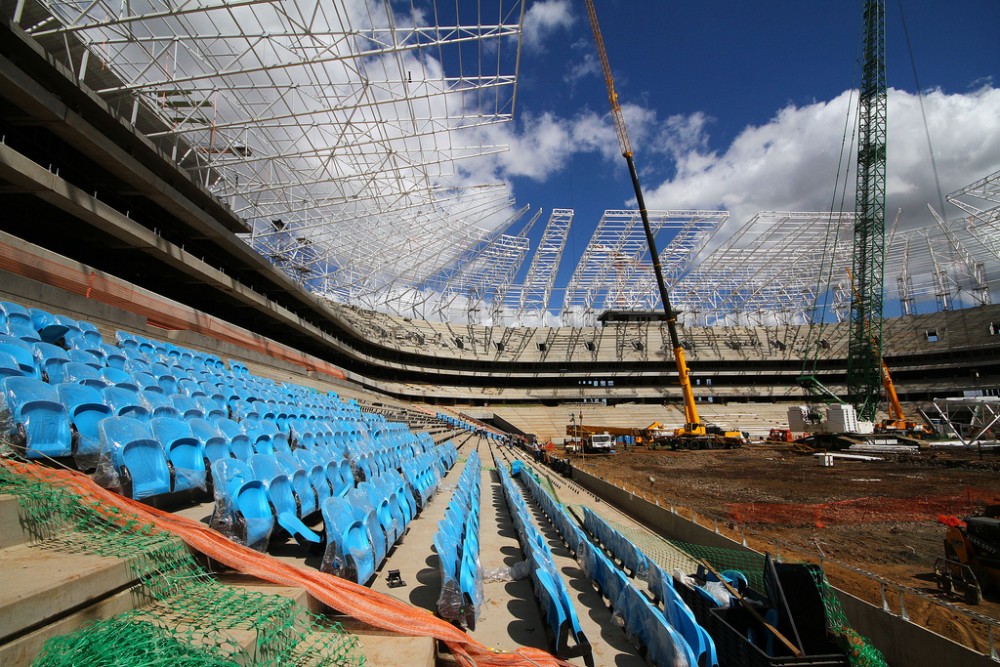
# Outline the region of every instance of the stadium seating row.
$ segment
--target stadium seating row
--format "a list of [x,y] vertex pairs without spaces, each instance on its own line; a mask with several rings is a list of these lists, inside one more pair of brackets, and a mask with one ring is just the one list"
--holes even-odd
[[[593,538],[593,543],[587,545],[591,553],[584,551],[581,556],[581,563],[586,571],[594,571],[595,580],[605,594],[614,609],[623,616],[627,628],[630,624],[640,628],[646,621],[630,623],[627,614],[638,613],[641,618],[650,614],[645,604],[640,604],[633,593],[639,590],[633,583],[623,576],[615,564],[615,559],[638,580],[646,580],[657,615],[656,624],[664,621],[680,635],[685,646],[680,647],[683,653],[689,648],[698,665],[718,665],[714,642],[705,629],[697,623],[691,610],[673,587],[673,578],[654,563],[630,541],[589,508],[583,507],[584,527]],[[671,656],[673,651],[648,647],[651,652]],[[601,545],[612,555],[610,559],[598,550]],[[654,605],[662,601],[662,610]],[[627,592],[625,599],[620,596]]]
[[480,482],[481,464],[477,451],[472,451],[467,460],[443,519],[439,523],[434,539],[441,575],[441,589],[437,603],[438,612],[441,617],[452,622],[460,623],[473,630],[483,602],[482,574],[479,550],[480,502]]
[[[339,524],[331,519],[344,509],[363,525],[367,557],[352,569],[354,580],[367,581],[417,512],[425,505],[458,455],[452,442],[436,446],[428,433],[412,434],[405,424],[387,421],[383,415],[363,413],[355,401],[341,402],[335,393],[321,394],[314,390],[253,376],[244,365],[174,345],[121,331],[116,333],[116,346],[105,344],[95,326],[4,302],[0,315],[3,328],[7,357],[0,351],[0,386],[7,417],[1,425],[28,458],[75,456],[79,468],[92,469],[98,482],[134,498],[143,499],[199,489],[212,491],[216,502],[212,524],[241,543],[266,550],[272,531],[283,530],[303,544],[321,545],[325,538],[307,525],[322,512],[332,527]],[[334,554],[357,527],[346,522],[341,531],[327,531],[327,551]]]
[[[635,638],[646,650],[647,657],[653,665],[698,665],[708,667],[718,664],[714,642],[705,630],[696,622],[692,613],[673,589],[671,578],[663,576],[659,566],[652,562],[633,544],[588,508],[584,507],[585,529],[606,545],[612,545],[624,556],[617,559],[639,579],[645,579],[654,571],[658,575],[655,580],[654,602],[650,602],[629,579],[581,530],[562,506],[556,503],[527,468],[521,468],[520,479],[545,515],[556,528],[586,573],[606,598],[628,634]],[[663,612],[655,605],[655,600],[664,600]]]
[[[592,648],[581,627],[574,606],[561,576],[555,567],[550,550],[544,538],[532,522],[528,508],[521,493],[516,487],[502,462],[495,458],[495,462],[501,483],[501,487],[523,550],[530,565],[532,582],[535,595],[541,605],[547,629],[551,634],[557,657],[566,658],[582,656],[587,667],[593,667],[594,663]],[[574,646],[569,646],[571,638]]]
[[[418,515],[431,495],[435,492],[444,473],[454,465],[458,453],[450,441],[442,445],[435,445],[403,463],[404,473],[395,468],[386,469],[360,483],[342,497],[336,496],[327,499],[321,504],[326,537],[326,546],[320,570],[363,584],[368,583],[385,559],[389,550],[401,538],[410,522]],[[426,445],[426,441],[415,439],[422,445]]]

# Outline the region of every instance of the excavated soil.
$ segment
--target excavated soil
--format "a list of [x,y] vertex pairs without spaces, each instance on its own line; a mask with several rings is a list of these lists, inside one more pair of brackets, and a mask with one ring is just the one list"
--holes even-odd
[[[741,449],[668,452],[631,448],[614,456],[575,458],[573,464],[664,504],[672,504],[686,517],[692,511],[715,521],[722,531],[760,551],[779,552],[783,558],[816,561],[821,558],[831,583],[861,598],[881,606],[882,588],[869,577],[837,565],[841,562],[927,594],[932,598],[1000,620],[1000,594],[987,592],[987,601],[971,607],[954,597],[946,597],[938,592],[933,574],[935,559],[943,555],[945,529],[938,516],[966,516],[981,510],[987,504],[1000,504],[1000,455],[952,452],[898,456],[884,455],[884,460],[871,462],[836,459],[832,467],[821,467],[816,457],[797,453],[784,445],[755,445]],[[985,652],[986,630],[971,617],[918,596],[904,595],[905,611],[912,620],[955,640]],[[888,604],[895,613],[900,613],[899,590],[888,586]]]

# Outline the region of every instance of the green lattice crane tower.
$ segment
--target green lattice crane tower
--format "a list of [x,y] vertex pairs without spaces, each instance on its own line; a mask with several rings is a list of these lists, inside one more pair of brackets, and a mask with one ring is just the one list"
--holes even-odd
[[856,289],[851,308],[851,326],[847,364],[848,401],[855,406],[859,419],[873,421],[878,404],[882,385],[881,366],[881,344],[883,309],[883,278],[885,229],[884,224],[886,147],[885,0],[867,0],[865,4],[861,86],[858,105],[858,139],[856,213],[854,236],[853,277]]

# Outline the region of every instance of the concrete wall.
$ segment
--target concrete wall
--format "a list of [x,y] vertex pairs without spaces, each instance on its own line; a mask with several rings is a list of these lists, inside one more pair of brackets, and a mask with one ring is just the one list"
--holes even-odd
[[[972,651],[950,640],[892,614],[840,590],[835,589],[847,616],[856,631],[869,638],[893,667],[939,667],[943,666],[996,667],[998,663],[986,656]],[[669,508],[660,507],[578,469],[573,468],[572,479],[599,497],[629,514],[663,537],[708,546],[737,550],[749,550],[742,545],[714,532],[714,528],[698,525],[671,512]]]

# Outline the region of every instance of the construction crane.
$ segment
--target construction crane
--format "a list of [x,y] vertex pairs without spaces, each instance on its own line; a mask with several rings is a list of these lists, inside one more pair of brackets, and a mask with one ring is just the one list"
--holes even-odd
[[885,70],[885,0],[866,0],[863,16],[863,33],[862,74],[858,102],[858,141],[853,263],[852,276],[853,285],[846,375],[847,393],[846,402],[825,386],[811,372],[804,370],[797,382],[810,393],[832,404],[850,404],[859,421],[873,422],[880,398],[883,381],[881,346],[883,314],[883,285],[885,250],[886,85]]
[[[675,439],[716,439],[719,435],[710,433],[700,419],[692,389],[684,349],[681,345],[676,326],[676,312],[672,310],[654,237],[649,220],[633,156],[633,151],[614,84],[611,69],[599,25],[593,0],[586,0],[586,6],[605,80],[612,117],[622,154],[627,163],[643,226],[659,293],[666,317],[666,321],[677,370],[685,411],[685,425],[674,432]],[[741,438],[740,432],[730,432],[721,437]]]
[[883,285],[885,246],[886,95],[885,54],[885,0],[867,0],[864,12],[864,34],[862,67],[858,106],[858,145],[856,203],[856,219],[854,233],[853,277],[856,287],[851,305],[851,326],[848,350],[847,369],[848,401],[855,407],[859,420],[873,421],[878,406],[883,380],[881,346],[883,311]]

